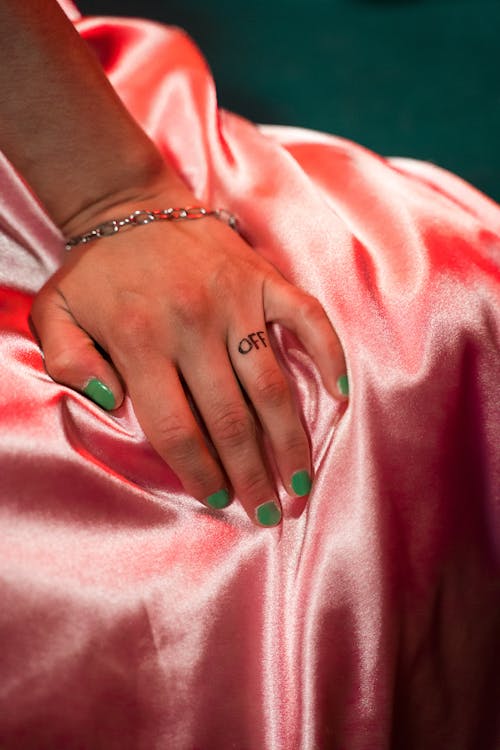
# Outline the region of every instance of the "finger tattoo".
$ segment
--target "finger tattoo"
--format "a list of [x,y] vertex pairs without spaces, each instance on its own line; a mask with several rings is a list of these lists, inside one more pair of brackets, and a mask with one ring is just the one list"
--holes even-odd
[[262,347],[267,349],[267,343],[264,335],[264,331],[259,331],[250,333],[240,341],[238,347],[238,351],[242,354],[247,354],[254,348],[257,350]]

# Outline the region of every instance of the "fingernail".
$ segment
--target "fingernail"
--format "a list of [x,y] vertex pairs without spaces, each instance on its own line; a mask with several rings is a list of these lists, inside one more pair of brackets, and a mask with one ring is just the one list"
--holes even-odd
[[226,489],[222,489],[206,497],[206,503],[210,506],[215,509],[223,509],[229,505],[230,499],[229,493]]
[[88,383],[83,392],[92,400],[100,406],[107,410],[111,410],[115,408],[116,403],[115,398],[111,390],[106,385],[96,378],[92,378]]
[[348,377],[345,373],[344,375],[340,376],[337,381],[337,385],[342,395],[348,396],[349,394],[349,384]]
[[307,495],[310,491],[312,485],[312,481],[309,472],[305,470],[301,470],[294,473],[291,480],[291,485],[294,492],[297,496],[301,497]]
[[264,503],[257,507],[256,512],[256,518],[261,525],[268,527],[277,525],[281,520],[281,510],[274,501],[269,501],[271,502]]

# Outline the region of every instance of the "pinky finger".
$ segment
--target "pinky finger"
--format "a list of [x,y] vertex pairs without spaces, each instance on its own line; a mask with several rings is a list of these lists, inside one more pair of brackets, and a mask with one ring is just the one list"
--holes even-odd
[[264,289],[264,302],[266,321],[278,322],[294,333],[299,339],[318,368],[325,386],[334,397],[344,400],[349,396],[349,385],[345,357],[340,341],[324,309],[316,298],[285,281],[273,279],[267,282]]
[[83,329],[78,326],[64,300],[55,290],[43,292],[36,298],[31,313],[31,320],[43,351],[45,366],[48,374],[56,381],[83,393],[100,406],[109,411],[115,409],[122,403],[124,395],[120,380],[114,368],[104,359],[96,348],[93,341]]

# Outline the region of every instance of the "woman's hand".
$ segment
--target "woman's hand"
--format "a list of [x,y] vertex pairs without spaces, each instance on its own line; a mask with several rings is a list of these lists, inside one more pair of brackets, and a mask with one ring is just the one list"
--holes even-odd
[[[239,236],[213,217],[200,220],[150,225],[72,249],[63,268],[50,279],[33,302],[32,319],[44,351],[47,370],[54,379],[86,393],[109,408],[120,405],[125,384],[146,436],[179,476],[187,492],[211,506],[222,507],[229,501],[229,487],[235,491],[251,518],[269,526],[280,520],[277,496],[260,445],[256,417],[267,435],[286,490],[307,495],[311,470],[308,441],[284,377],[267,339],[266,322],[278,321],[297,333],[319,368],[328,389],[336,394],[336,379],[346,371],[339,343],[319,303],[286,282],[275,269],[255,254]],[[0,5],[0,142],[7,157],[25,178],[67,237],[79,234],[108,219],[129,215],[134,209],[197,205],[196,201],[121,102],[89,47],[83,42],[56,1],[4,0]],[[216,451],[211,450],[189,405],[187,393],[193,399]],[[98,353],[96,342],[110,355],[112,365]]]
[[[257,255],[234,231],[214,217],[188,221],[160,222],[73,248],[64,266],[49,280],[35,299],[31,316],[43,349],[47,371],[55,380],[93,396],[109,409],[121,405],[126,387],[138,419],[151,444],[178,475],[186,491],[210,507],[224,508],[234,490],[252,521],[274,526],[281,518],[278,496],[262,452],[261,428],[267,437],[284,486],[292,496],[309,494],[311,467],[309,444],[286,379],[276,359],[267,334],[267,323],[278,321],[296,334],[318,367],[327,390],[342,399],[337,380],[345,374],[345,360],[337,337],[319,301],[287,282],[274,267]],[[197,205],[197,200],[186,190],[176,194],[174,204],[170,190],[158,190],[153,197],[123,201],[73,219],[69,233],[80,233],[110,218],[124,216],[139,208],[165,208],[171,205]],[[214,447],[209,446],[187,399],[190,394]],[[112,364],[100,355],[94,341],[109,354]]]

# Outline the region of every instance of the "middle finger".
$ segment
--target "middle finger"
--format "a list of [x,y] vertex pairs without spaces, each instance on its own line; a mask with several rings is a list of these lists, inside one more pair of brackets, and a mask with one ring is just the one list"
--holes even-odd
[[308,439],[302,424],[287,380],[277,360],[269,340],[265,322],[255,328],[255,316],[253,328],[250,315],[246,317],[243,322],[236,324],[228,338],[228,350],[235,371],[244,389],[248,395],[258,415],[260,421],[270,441],[274,457],[284,486],[291,496],[306,496],[311,488],[310,448]]
[[226,349],[221,341],[220,346],[213,345],[206,361],[187,353],[178,363],[181,371],[235,492],[251,519],[264,526],[274,526],[281,521],[281,510],[277,494],[260,448],[257,425],[246,403],[233,371]]

